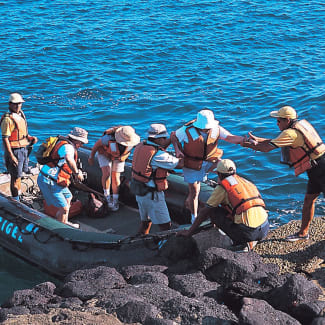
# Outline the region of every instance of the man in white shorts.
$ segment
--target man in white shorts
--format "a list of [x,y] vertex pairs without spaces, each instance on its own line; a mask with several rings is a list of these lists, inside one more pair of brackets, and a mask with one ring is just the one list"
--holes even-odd
[[175,149],[176,157],[184,158],[184,165],[183,169],[184,177],[184,181],[189,184],[189,193],[186,201],[186,205],[191,213],[191,223],[197,218],[200,188],[200,182],[205,181],[209,172],[215,168],[223,153],[218,147],[218,140],[220,139],[235,144],[242,144],[247,137],[233,135],[228,131],[219,125],[219,121],[215,120],[213,111],[205,109],[198,112],[196,119],[189,122],[171,134],[171,140]]
[[132,165],[132,174],[131,189],[136,198],[138,204],[141,221],[140,227],[138,231],[139,234],[148,234],[152,224],[158,224],[161,231],[168,230],[171,228],[171,221],[168,209],[166,204],[164,192],[168,187],[167,177],[168,171],[177,168],[182,168],[183,164],[183,159],[178,159],[164,150],[170,145],[169,135],[164,124],[151,124],[147,132],[147,140],[140,143],[135,148]]
[[[120,173],[124,171],[125,162],[134,146],[140,142],[140,137],[136,134],[134,129],[130,126],[117,126],[106,130],[101,138],[97,141],[93,147],[90,155],[88,161],[90,165],[93,165],[96,152],[98,152],[97,156],[99,165],[102,171],[102,182],[103,190],[108,202],[108,207],[113,211],[117,211],[119,208],[118,197],[119,199]],[[110,190],[111,180],[112,182],[112,198],[110,195]]]

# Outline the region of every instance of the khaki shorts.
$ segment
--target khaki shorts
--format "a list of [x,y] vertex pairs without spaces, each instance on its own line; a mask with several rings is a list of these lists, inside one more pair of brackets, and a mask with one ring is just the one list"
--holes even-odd
[[152,197],[152,193],[150,192],[143,196],[135,196],[138,204],[141,221],[152,221],[153,224],[163,224],[167,223],[171,221],[168,209],[166,204],[164,192],[153,192],[153,200]]
[[116,160],[110,160],[107,156],[100,154],[98,154],[97,157],[100,168],[108,166],[110,167],[111,171],[117,172],[119,173],[124,172],[124,170],[125,162],[123,162]]

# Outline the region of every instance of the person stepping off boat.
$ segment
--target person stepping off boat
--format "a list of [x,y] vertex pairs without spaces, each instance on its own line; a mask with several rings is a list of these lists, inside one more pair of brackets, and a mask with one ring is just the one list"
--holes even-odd
[[198,216],[195,221],[189,229],[179,231],[177,235],[187,236],[191,236],[198,228],[202,222],[209,218],[220,229],[231,238],[236,251],[241,252],[247,252],[253,250],[257,242],[265,238],[269,229],[268,214],[265,208],[265,204],[257,188],[254,184],[242,177],[236,174],[236,167],[234,162],[228,159],[223,159],[218,163],[216,171],[218,175],[218,184],[208,200],[205,207],[201,209]]
[[171,140],[175,149],[176,157],[184,157],[184,169],[183,167],[184,180],[189,186],[189,193],[185,203],[191,214],[191,222],[194,222],[198,212],[200,187],[200,183],[206,180],[208,174],[215,166],[222,157],[223,151],[217,147],[219,139],[235,144],[241,144],[245,139],[245,137],[234,135],[219,125],[219,121],[215,120],[213,112],[207,109],[197,112],[197,118],[187,123],[176,131],[171,133]]
[[[140,142],[140,137],[136,134],[134,129],[130,126],[115,126],[106,130],[101,137],[95,144],[92,149],[88,161],[89,165],[93,165],[96,152],[98,161],[98,162],[102,172],[102,176],[101,181],[104,194],[107,200],[109,209],[116,212],[119,208],[119,201],[120,173],[124,171],[125,163],[126,160],[129,156],[133,147]],[[112,185],[112,195],[111,197],[110,189]]]

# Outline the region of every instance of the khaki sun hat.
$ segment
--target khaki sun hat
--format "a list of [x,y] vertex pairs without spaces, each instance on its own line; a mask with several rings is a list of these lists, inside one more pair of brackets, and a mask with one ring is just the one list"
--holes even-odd
[[165,125],[160,123],[154,123],[153,125],[152,123],[147,131],[147,138],[158,138],[169,137],[169,135],[168,133]]
[[295,119],[297,118],[297,114],[295,110],[290,106],[284,106],[277,111],[272,111],[270,114],[271,117],[280,118],[284,118]]
[[210,110],[204,109],[206,110],[202,110],[197,113],[197,118],[193,124],[194,127],[201,129],[210,129],[216,126],[219,122],[216,120],[215,120],[213,112]]
[[25,102],[22,97],[21,94],[17,93],[11,93],[9,97],[9,103],[13,103],[18,104],[16,103],[21,103]]
[[134,128],[130,126],[123,126],[121,127],[120,127],[116,130],[115,135],[116,142],[122,145],[131,147],[136,145],[140,142],[140,138],[135,132]]
[[88,142],[88,137],[87,139],[88,133],[85,129],[78,127],[74,127],[67,136],[73,139],[81,142],[85,144],[89,143]]
[[222,159],[222,161],[221,159],[217,165],[217,169],[216,167],[217,172],[224,174],[236,173],[236,166],[234,162],[232,160],[228,159]]

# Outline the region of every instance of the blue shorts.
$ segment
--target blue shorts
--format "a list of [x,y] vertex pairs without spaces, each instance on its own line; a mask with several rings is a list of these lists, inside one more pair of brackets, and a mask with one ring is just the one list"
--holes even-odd
[[184,167],[183,168],[184,180],[186,183],[193,184],[196,182],[202,182],[206,180],[208,175],[208,172],[211,167],[213,164],[214,163],[204,161],[200,170],[195,170]]
[[40,173],[37,180],[38,185],[42,193],[45,200],[48,205],[52,205],[59,208],[62,207],[66,207],[67,205],[67,199],[72,198],[72,195],[68,187],[63,187],[58,185],[55,181],[48,178],[42,174]]
[[21,177],[23,172],[28,172],[28,165],[29,161],[28,156],[28,151],[26,147],[21,147],[23,148],[13,148],[12,151],[15,157],[17,158],[18,162],[18,166],[14,166],[11,161],[9,157],[10,156],[5,155],[5,164],[8,171],[11,176],[15,178],[19,178]]

